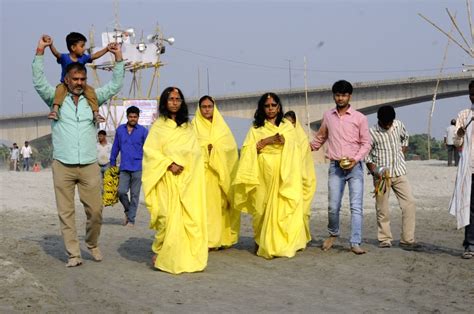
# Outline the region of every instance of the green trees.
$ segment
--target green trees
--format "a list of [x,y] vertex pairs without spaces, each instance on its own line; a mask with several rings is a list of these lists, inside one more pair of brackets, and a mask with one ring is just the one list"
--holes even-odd
[[[415,159],[424,160],[428,159],[428,138],[427,134],[416,134],[410,136],[409,141],[409,148],[407,154],[407,160],[411,160]],[[438,140],[432,137],[430,142],[431,148],[431,159],[447,160],[447,151],[443,140]]]
[[0,147],[0,163],[3,165],[1,166],[7,165],[5,166],[9,167],[10,157],[10,152],[11,154],[10,148],[3,144]]
[[52,162],[52,154],[53,150],[52,145],[52,139],[51,134],[49,134],[31,141],[30,140],[30,144],[33,148],[34,152],[33,156],[34,162],[39,162],[43,168],[49,167]]

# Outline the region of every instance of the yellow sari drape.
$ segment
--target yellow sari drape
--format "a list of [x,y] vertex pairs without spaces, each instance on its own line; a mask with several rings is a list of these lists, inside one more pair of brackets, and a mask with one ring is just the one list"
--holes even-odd
[[[144,146],[142,181],[146,205],[150,213],[150,228],[157,231],[151,249],[158,255],[154,267],[173,274],[201,271],[206,267],[208,258],[205,193],[204,166],[200,148],[192,127],[188,122],[178,127],[174,120],[161,117],[152,126]],[[181,174],[175,175],[167,169],[173,162],[184,167]]]
[[[269,259],[275,257],[293,257],[297,251],[306,247],[306,237],[303,207],[303,191],[301,161],[301,149],[296,138],[296,131],[292,124],[284,118],[278,127],[266,121],[264,126],[259,128],[252,127],[249,131],[241,151],[241,156],[234,184],[235,188],[234,200],[236,208],[253,216],[254,239],[259,246],[257,255]],[[282,134],[285,139],[285,145],[268,145],[257,154],[256,144],[259,140],[277,134]]]
[[311,241],[310,225],[311,209],[311,205],[314,194],[316,190],[316,186],[317,182],[314,167],[314,162],[312,157],[311,150],[309,143],[308,137],[304,130],[298,121],[296,124],[295,128],[301,151],[302,161],[301,166],[302,164],[303,201],[303,205],[305,226],[307,242]]
[[[235,175],[238,159],[238,154],[237,145],[231,131],[215,105],[212,122],[202,116],[198,106],[193,124],[204,159],[206,188],[207,223],[208,237],[208,248],[229,247],[238,242],[240,223],[240,211],[234,209],[231,205],[231,184]],[[208,144],[212,144],[212,149],[209,153]]]

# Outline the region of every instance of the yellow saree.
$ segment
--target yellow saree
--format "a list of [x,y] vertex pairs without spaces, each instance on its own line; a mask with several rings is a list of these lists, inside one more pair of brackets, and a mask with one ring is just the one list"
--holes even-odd
[[[297,140],[295,128],[288,120],[284,119],[278,127],[266,121],[264,126],[259,128],[251,127],[241,150],[241,156],[234,184],[235,188],[234,202],[237,209],[251,214],[253,218],[254,239],[258,246],[257,255],[269,259],[275,257],[293,257],[297,251],[306,247],[306,237],[303,208],[303,191],[301,161],[301,150]],[[277,132],[285,137],[285,145],[267,145],[257,154],[256,143],[262,139],[276,134]]]
[[[174,120],[161,117],[152,126],[144,146],[142,181],[146,205],[150,213],[150,228],[157,231],[155,237],[152,249],[157,255],[154,267],[173,274],[201,271],[206,267],[208,257],[206,215],[204,169],[201,151],[191,125],[187,123],[178,127]],[[184,167],[181,174],[175,175],[167,169],[173,162]]]
[[296,122],[295,129],[301,150],[302,164],[303,198],[303,202],[304,218],[307,242],[311,241],[310,224],[311,208],[311,204],[314,194],[316,190],[316,177],[314,167],[314,162],[312,157],[311,150],[309,143],[308,137],[299,122]]
[[[240,223],[240,211],[234,209],[231,205],[231,183],[235,175],[238,159],[237,145],[231,131],[215,105],[212,122],[202,116],[200,109],[198,108],[193,122],[193,126],[200,146],[204,161],[205,169],[206,193],[208,244],[209,248],[229,247],[238,242]],[[208,146],[210,144],[213,146],[209,153]]]

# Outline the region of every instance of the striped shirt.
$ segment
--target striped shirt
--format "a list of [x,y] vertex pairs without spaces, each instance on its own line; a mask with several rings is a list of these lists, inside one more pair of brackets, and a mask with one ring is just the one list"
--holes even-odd
[[372,141],[372,145],[371,150],[366,158],[366,163],[373,163],[377,166],[382,166],[390,168],[390,177],[397,177],[406,174],[406,164],[403,152],[401,147],[408,146],[409,135],[402,122],[398,120],[394,120],[392,126],[387,130],[384,129],[377,124],[372,127],[369,131]]

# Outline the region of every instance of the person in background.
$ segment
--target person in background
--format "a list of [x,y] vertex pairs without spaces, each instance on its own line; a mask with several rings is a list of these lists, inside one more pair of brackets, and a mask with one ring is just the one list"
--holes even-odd
[[[140,110],[136,106],[132,106],[126,109],[127,119],[127,123],[119,126],[116,131],[111,153],[110,158],[110,166],[116,166],[119,152],[121,156],[120,166],[119,185],[118,191],[119,199],[124,208],[125,216],[123,226],[133,227],[135,223],[135,219],[139,202],[140,192],[142,181],[142,170],[143,148],[148,132],[146,128],[138,124]],[[130,190],[130,198],[128,194]]]
[[41,168],[39,164],[40,163],[35,162],[33,166],[33,172],[40,172]]
[[101,171],[101,175],[103,179],[105,172],[109,166],[109,162],[112,148],[112,144],[107,142],[107,135],[105,130],[100,130],[98,133],[97,151],[98,163]]
[[32,156],[32,149],[30,145],[29,147],[29,142],[25,140],[24,145],[21,149],[20,153],[22,157],[23,161],[23,171],[29,171],[30,165],[30,159]]
[[13,146],[10,153],[10,160],[13,168],[11,169],[14,171],[19,171],[19,167],[18,165],[20,154],[19,149],[16,143],[13,143]]
[[459,154],[458,149],[454,144],[454,140],[456,133],[457,128],[456,127],[456,119],[452,119],[450,125],[446,130],[446,134],[444,138],[444,144],[446,145],[448,156],[448,167],[452,165],[454,159],[454,166],[458,167],[459,159]]

